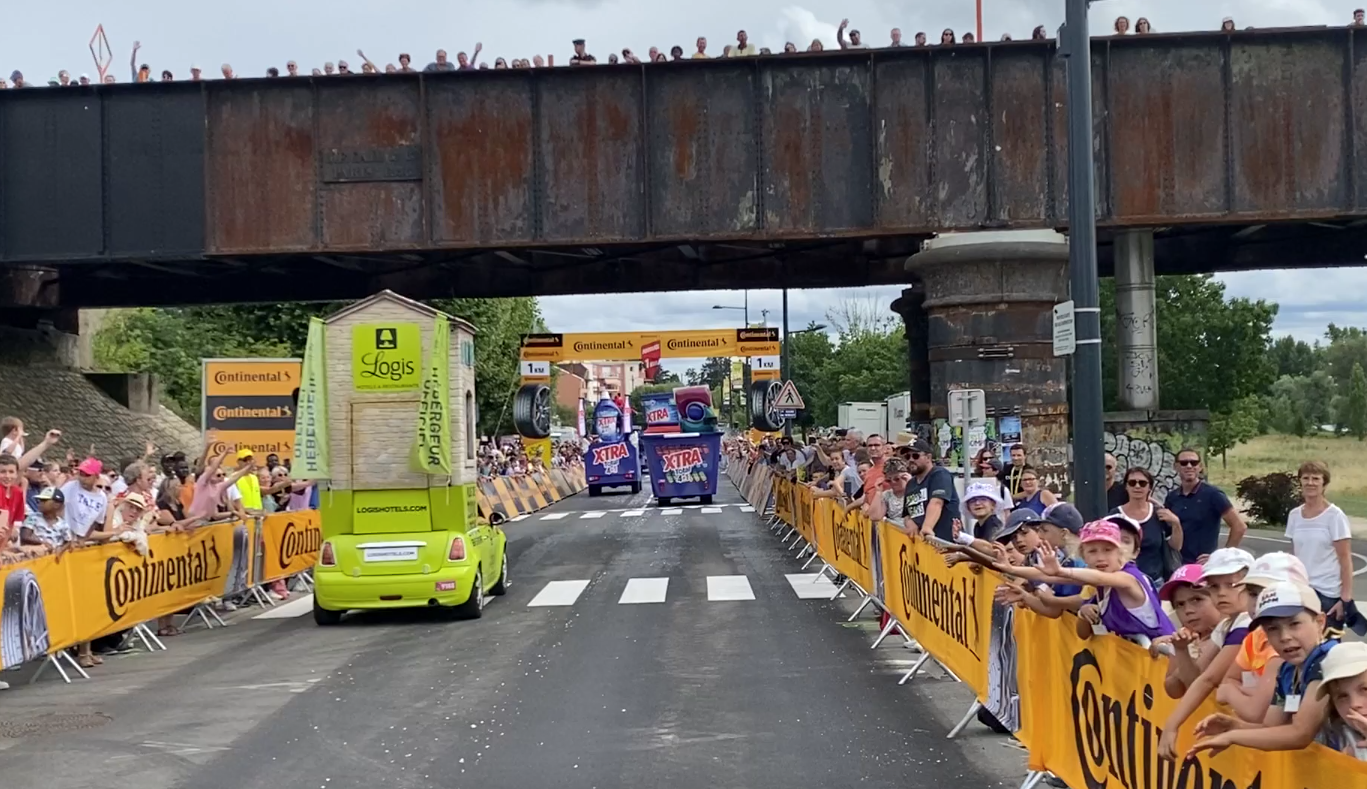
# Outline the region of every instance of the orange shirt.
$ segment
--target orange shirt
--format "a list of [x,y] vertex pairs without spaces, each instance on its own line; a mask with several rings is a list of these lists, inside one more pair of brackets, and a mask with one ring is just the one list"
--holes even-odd
[[1278,657],[1277,653],[1270,645],[1267,638],[1262,629],[1258,628],[1250,631],[1242,643],[1236,658],[1236,663],[1242,671],[1251,672],[1260,677],[1264,674],[1268,664],[1272,659]]
[[870,469],[864,478],[864,497],[867,502],[871,497],[871,491],[875,496],[879,486],[884,480],[884,476],[883,467],[884,459],[879,459]]

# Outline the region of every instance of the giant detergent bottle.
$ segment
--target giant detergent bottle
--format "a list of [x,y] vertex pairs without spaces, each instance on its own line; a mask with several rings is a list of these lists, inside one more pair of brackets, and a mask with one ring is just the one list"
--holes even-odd
[[605,396],[600,401],[594,411],[594,430],[600,442],[607,443],[618,442],[622,436],[622,411],[610,398]]

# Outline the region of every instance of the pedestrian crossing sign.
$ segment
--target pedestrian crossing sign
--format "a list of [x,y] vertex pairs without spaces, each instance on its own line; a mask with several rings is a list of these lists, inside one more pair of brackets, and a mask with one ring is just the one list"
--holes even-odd
[[778,395],[771,406],[775,409],[786,410],[805,410],[805,404],[802,398],[798,392],[793,381],[789,380],[784,383],[783,387]]

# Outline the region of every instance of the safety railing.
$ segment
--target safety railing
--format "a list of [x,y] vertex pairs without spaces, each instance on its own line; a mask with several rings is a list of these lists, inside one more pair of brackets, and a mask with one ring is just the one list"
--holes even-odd
[[[824,563],[816,582],[828,574],[845,579],[831,599],[853,586],[864,596],[852,618],[870,606],[887,612],[890,618],[873,647],[896,632],[922,653],[897,684],[911,682],[932,659],[972,691],[973,699],[962,719],[947,734],[952,739],[984,708],[1029,750],[1028,772],[1021,787],[1030,789],[1051,773],[1073,787],[1123,786],[1132,789],[1295,787],[1309,789],[1367,785],[1367,764],[1316,744],[1299,751],[1266,752],[1236,747],[1176,763],[1158,756],[1162,725],[1177,703],[1163,692],[1166,664],[1131,642],[1110,635],[1079,639],[1070,613],[1058,621],[994,601],[994,591],[1004,581],[996,572],[965,562],[949,566],[935,545],[886,521],[875,524],[857,511],[846,512],[831,499],[812,497],[810,489],[774,473],[766,465],[732,457],[730,478],[792,551],[798,545]],[[1221,710],[1209,699],[1179,734],[1178,753],[1183,753],[1195,741],[1194,722]]]

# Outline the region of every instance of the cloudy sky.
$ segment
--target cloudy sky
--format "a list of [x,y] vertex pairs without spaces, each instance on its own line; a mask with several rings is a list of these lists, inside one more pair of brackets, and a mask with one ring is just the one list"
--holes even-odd
[[[358,47],[381,66],[410,51],[416,64],[427,63],[437,48],[472,51],[482,41],[486,58],[553,54],[564,63],[571,52],[570,39],[583,36],[600,59],[627,46],[642,54],[651,46],[689,45],[697,35],[707,36],[715,53],[743,27],[758,45],[780,49],[786,40],[803,44],[817,37],[834,47],[836,26],[844,16],[874,44],[886,42],[889,28],[900,26],[908,38],[917,31],[969,30],[975,21],[973,0],[844,0],[828,3],[799,0],[694,0],[678,4],[647,0],[407,0],[395,4],[342,0],[235,0],[146,0],[136,3],[66,0],[58,10],[41,3],[10,3],[0,27],[0,70],[21,69],[31,81],[42,83],[64,68],[74,73],[95,72],[88,46],[96,26],[102,24],[114,53],[112,74],[127,82],[128,60],[134,39],[143,43],[138,60],[185,77],[192,63],[211,73],[227,61],[241,74],[254,76],[294,58],[304,70],[343,58],[358,66]],[[1363,0],[1108,0],[1093,7],[1092,31],[1106,32],[1116,15],[1147,16],[1159,32],[1216,28],[1227,15],[1240,26],[1345,25]],[[570,297],[544,299],[543,309],[552,329],[562,331],[694,328],[740,324],[741,312],[711,310],[713,304],[740,305],[741,293],[695,292],[634,298]],[[1309,340],[1320,336],[1326,323],[1367,325],[1367,315],[1339,295],[1367,293],[1367,270],[1342,269],[1329,271],[1263,272],[1224,276],[1231,294],[1279,301],[1281,310],[1276,330]],[[983,0],[986,38],[997,39],[1004,31],[1023,38],[1039,23],[1054,29],[1062,22],[1063,0]],[[795,327],[822,320],[828,305],[850,298],[890,302],[898,288],[871,288],[853,291],[809,291],[790,294],[790,323]],[[750,294],[752,322],[767,308],[771,325],[779,319],[780,294],[756,291]]]

